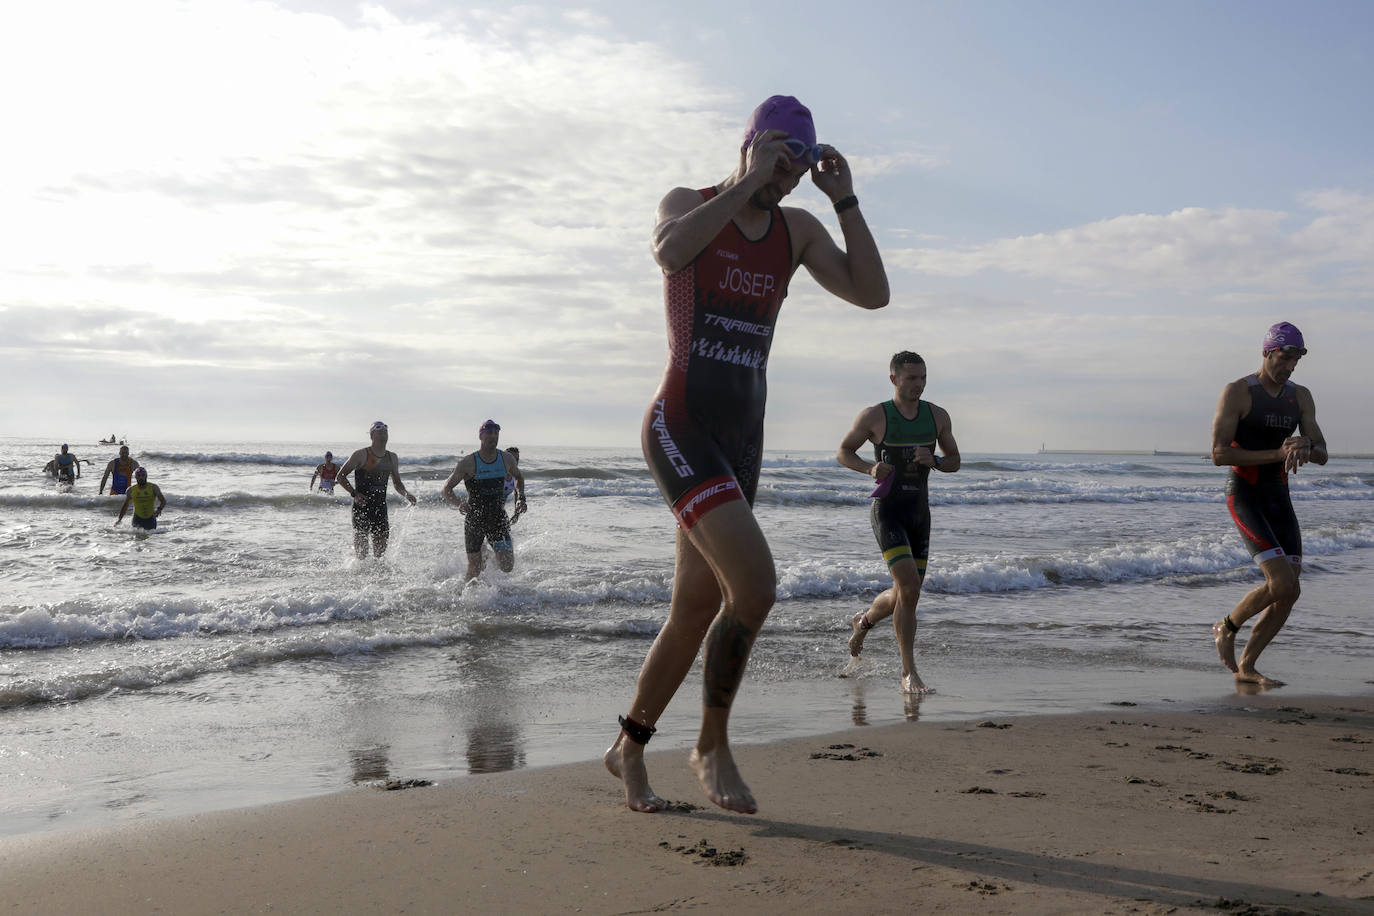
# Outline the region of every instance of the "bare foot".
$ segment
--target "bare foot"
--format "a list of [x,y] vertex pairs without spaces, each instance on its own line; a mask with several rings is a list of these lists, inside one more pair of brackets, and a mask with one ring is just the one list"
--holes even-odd
[[750,814],[756,813],[758,809],[752,794],[740,775],[728,748],[722,745],[719,749],[706,753],[693,749],[688,762],[697,776],[705,794],[715,804],[727,810]]
[[626,806],[638,812],[657,812],[666,808],[667,802],[653,792],[648,783],[647,770],[644,763],[642,746],[634,744],[623,732],[603,756],[603,762],[610,773],[623,782],[626,793]]
[[1252,668],[1248,670],[1242,668],[1238,670],[1235,675],[1236,682],[1241,683],[1255,684],[1265,688],[1285,686],[1285,682],[1280,681],[1263,675]]
[[1218,621],[1211,627],[1218,655],[1225,667],[1233,673],[1239,671],[1235,658],[1234,646],[1236,631],[1231,630],[1224,621]]
[[934,692],[932,688],[927,687],[920,678],[919,675],[914,672],[908,675],[904,675],[902,679],[902,688],[904,694],[915,695],[923,695]]
[[864,611],[854,615],[850,622],[853,631],[848,643],[851,656],[858,657],[861,653],[865,637],[872,626],[865,626],[866,620]]

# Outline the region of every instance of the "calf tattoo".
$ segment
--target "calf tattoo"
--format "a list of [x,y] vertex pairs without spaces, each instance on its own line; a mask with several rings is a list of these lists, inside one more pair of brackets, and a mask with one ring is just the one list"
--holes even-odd
[[704,703],[709,708],[730,708],[742,678],[756,633],[746,625],[723,614],[712,625],[707,635],[704,665]]

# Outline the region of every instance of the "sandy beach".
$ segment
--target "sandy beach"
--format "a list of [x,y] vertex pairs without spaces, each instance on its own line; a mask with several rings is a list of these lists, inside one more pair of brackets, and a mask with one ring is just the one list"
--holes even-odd
[[497,774],[393,791],[369,788],[289,803],[65,834],[16,837],[0,841],[5,913],[405,912],[564,912],[629,913],[747,907],[758,912],[1161,913],[1196,910],[1254,914],[1374,912],[1374,697],[1302,697],[1271,692],[1178,711],[1120,705],[1114,712],[960,722],[917,722],[739,748],[738,756],[761,804],[760,815],[736,817],[704,801],[678,750],[650,755],[653,785],[674,807],[661,815],[634,814],[621,806],[618,785],[596,761]]

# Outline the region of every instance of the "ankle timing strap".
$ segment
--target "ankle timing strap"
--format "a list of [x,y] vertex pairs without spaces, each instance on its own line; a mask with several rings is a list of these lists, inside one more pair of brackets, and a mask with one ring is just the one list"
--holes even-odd
[[860,616],[860,626],[862,630],[868,630],[873,628],[875,624],[869,621],[865,614]]
[[619,719],[619,723],[629,738],[637,744],[646,745],[657,729],[652,726],[647,726],[622,715]]
[[1233,633],[1237,632],[1239,628],[1230,618],[1228,613],[1223,619],[1223,622],[1229,632]]

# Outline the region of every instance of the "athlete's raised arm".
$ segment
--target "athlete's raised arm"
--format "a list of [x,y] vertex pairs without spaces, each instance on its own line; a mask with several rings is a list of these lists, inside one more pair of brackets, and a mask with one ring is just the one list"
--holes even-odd
[[811,169],[812,183],[828,196],[835,208],[844,237],[844,249],[838,247],[818,219],[807,211],[796,208],[786,208],[789,226],[799,243],[800,262],[823,288],[846,301],[866,309],[877,309],[888,305],[890,292],[884,266],[875,241],[853,193],[852,175],[846,160],[834,147],[823,145],[824,155]]
[[779,169],[786,173],[789,155],[780,141],[788,135],[782,130],[766,130],[756,134],[744,152],[743,168],[720,186],[720,193],[704,202],[700,193],[693,189],[678,187],[669,192],[660,203],[652,239],[652,252],[655,260],[666,273],[674,273],[689,265],[706,246],[750,199],[755,192],[770,180]]

